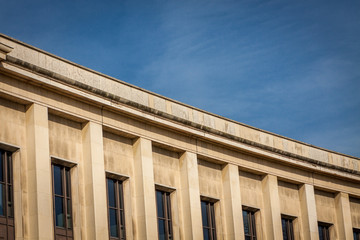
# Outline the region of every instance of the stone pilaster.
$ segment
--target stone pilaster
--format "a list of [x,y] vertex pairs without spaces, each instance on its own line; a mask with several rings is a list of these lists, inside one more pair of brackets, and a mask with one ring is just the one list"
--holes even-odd
[[312,185],[308,184],[304,184],[300,187],[299,192],[300,202],[301,208],[302,220],[303,232],[304,240],[317,240],[319,239],[318,232],[318,226],[317,217],[316,206],[314,188]]
[[153,170],[152,147],[151,141],[143,138],[139,138],[134,142],[133,146],[134,158],[135,180],[135,191],[134,195],[136,207],[135,214],[137,225],[135,233],[135,239],[147,239],[149,240],[154,239],[158,239],[157,226],[157,221],[155,195],[154,174]]
[[183,233],[184,239],[194,240],[203,239],[202,227],[201,208],[200,199],[199,180],[197,158],[196,153],[186,152],[180,157],[180,165],[181,187],[180,192],[182,201]]
[[26,112],[26,122],[27,166],[28,170],[27,174],[28,194],[28,227],[24,227],[30,231],[27,233],[28,239],[54,239],[53,215],[52,204],[51,169],[51,165],[49,153],[49,140],[48,117],[48,112],[46,107],[36,104],[32,104]]
[[278,184],[277,177],[272,175],[266,175],[262,181],[262,185],[264,202],[265,232],[265,236],[267,240],[283,239],[282,238],[281,215],[280,209],[280,205],[278,190]]
[[239,174],[238,166],[231,164],[227,164],[222,171],[223,193],[223,199],[222,204],[225,212],[224,214],[226,230],[225,231],[225,239],[233,239],[237,240],[244,239],[244,233],[242,213],[241,195],[240,191]]
[[83,155],[83,163],[81,164],[83,180],[83,191],[85,198],[83,203],[84,207],[85,216],[83,228],[87,239],[109,239],[108,230],[108,224],[106,186],[104,163],[103,142],[102,126],[99,123],[89,122],[83,127],[82,133]]
[[339,239],[350,240],[354,239],[353,238],[353,233],[351,215],[349,196],[347,193],[343,193],[341,192],[336,195],[335,199],[336,209],[337,223],[339,235]]

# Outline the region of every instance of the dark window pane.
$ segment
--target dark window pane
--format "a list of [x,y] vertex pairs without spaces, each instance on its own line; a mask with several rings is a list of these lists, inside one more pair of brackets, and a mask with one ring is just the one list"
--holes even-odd
[[7,159],[7,173],[8,183],[12,183],[12,170],[11,172],[12,168],[12,164],[11,157],[8,156]]
[[282,225],[283,240],[288,240],[287,235],[287,229],[286,220],[285,219],[281,219]]
[[12,193],[13,189],[12,191],[12,187],[10,184],[8,187],[8,215],[9,217],[13,217],[13,206]]
[[355,231],[353,234],[353,239],[356,240],[357,240]]
[[164,215],[163,200],[163,193],[160,191],[156,191],[156,195],[157,211],[157,215],[158,217],[162,217],[163,219]]
[[65,170],[66,182],[66,193],[67,197],[70,197],[71,196],[70,185],[70,170],[68,169]]
[[159,236],[159,240],[166,240],[165,229],[165,222],[164,220],[158,219],[158,226]]
[[61,197],[55,197],[55,210],[56,226],[61,227],[65,227],[64,220],[64,207],[63,198]]
[[122,183],[118,183],[119,192],[118,193],[119,200],[120,206],[119,205],[120,209],[124,209],[123,204],[123,195],[122,197],[123,190]]
[[319,238],[319,240],[323,240],[323,238],[322,227],[318,226]]
[[5,215],[4,207],[6,207],[3,205],[7,204],[5,202],[5,188],[3,184],[0,184],[0,215],[3,216]]
[[210,205],[211,215],[210,213],[211,219],[211,224],[212,228],[215,228],[215,224],[216,226],[215,222],[215,218],[214,205],[212,204],[208,204]]
[[203,234],[204,240],[210,240],[210,234],[209,229],[203,229]]
[[58,166],[54,166],[54,182],[55,194],[59,195],[63,195],[62,184],[61,168]]
[[249,236],[245,236],[245,240],[251,240],[251,237]]
[[4,152],[2,151],[0,151],[0,181],[2,182],[4,181],[3,176],[3,163],[4,165],[3,156]]
[[71,206],[71,200],[69,199],[67,199],[67,228],[71,229],[72,227],[72,219],[71,215],[72,217]]
[[216,240],[216,232],[214,228],[212,231],[213,240]]
[[109,206],[114,207],[116,207],[115,190],[115,185],[113,180],[109,179],[108,180],[108,196]]
[[243,211],[243,215],[244,229],[245,234],[250,234],[250,229],[249,224],[248,213],[247,211]]
[[114,209],[110,209],[109,212],[109,216],[110,220],[109,218],[110,226],[110,233],[111,237],[117,237],[119,236],[118,232],[117,217],[117,211]]
[[203,226],[205,227],[209,226],[208,221],[207,205],[206,202],[202,201],[201,200],[201,204],[202,220]]

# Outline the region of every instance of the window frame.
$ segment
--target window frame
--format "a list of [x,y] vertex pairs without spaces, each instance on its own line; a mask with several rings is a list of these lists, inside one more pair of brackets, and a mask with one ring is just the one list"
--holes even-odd
[[[325,240],[330,240],[330,228],[332,225],[333,224],[322,222],[318,222],[318,228],[319,240]],[[323,235],[323,238],[321,239],[320,236],[320,229]]]
[[[287,238],[286,240],[293,240],[295,239],[294,228],[294,221],[295,217],[293,217],[285,215],[281,215],[281,223],[283,236],[283,238],[285,233]],[[286,232],[284,233],[283,221],[285,221]]]
[[[123,240],[127,239],[126,238],[126,230],[125,217],[124,196],[124,185],[123,187],[124,180],[122,179],[117,178],[112,175],[107,175],[106,178],[107,205],[108,225],[109,239],[112,240],[118,239]],[[118,235],[118,237],[112,236],[111,235],[110,211],[111,209],[115,210],[117,218],[117,222],[116,226]],[[110,206],[109,195],[109,190],[108,181],[114,181],[114,185],[115,207]]]
[[[59,238],[72,239],[74,238],[73,227],[73,214],[71,186],[71,167],[60,164],[57,162],[51,162],[52,187],[52,191],[53,211],[53,215],[54,235],[55,239]],[[59,197],[63,199],[64,227],[58,226],[56,224],[56,197]],[[54,171],[55,167],[59,167],[61,176],[61,183],[63,195],[59,194],[56,194],[55,189],[55,184]],[[70,215],[70,227],[68,221],[68,215]],[[69,200],[70,206],[67,205]]]
[[[243,206],[242,211],[243,220],[244,230],[244,235],[246,240],[246,237],[250,237],[251,240],[257,240],[256,223],[256,217],[255,215],[258,210],[259,209],[248,208],[250,207]],[[247,214],[248,221],[249,225],[249,230],[250,234],[247,234],[245,231],[244,213],[245,211]]]
[[[171,191],[165,190],[163,189],[165,188],[156,187],[155,190],[157,217],[157,221],[158,231],[159,231],[159,224],[160,220],[166,221],[165,222],[165,238],[166,240],[170,240],[174,238],[172,214],[171,207]],[[158,207],[159,209],[157,198],[157,193],[161,193],[161,198],[163,209],[163,213],[164,217],[159,217],[158,213],[159,211]],[[158,237],[160,240],[160,236],[159,232],[158,233]]]
[[[7,239],[12,239],[11,235],[15,240],[15,223],[14,218],[15,220],[14,207],[14,196],[13,173],[13,152],[0,148],[0,152],[2,163],[2,173],[1,171],[3,181],[0,180],[0,184],[6,189],[2,192],[3,210],[4,215],[0,215],[0,225],[5,226],[6,230],[6,235]],[[8,200],[10,196],[10,201]]]
[[216,240],[217,238],[216,224],[215,213],[215,201],[214,200],[203,197],[201,198],[201,206],[202,204],[203,202],[206,206],[206,215],[207,221],[209,226],[204,226],[204,220],[203,216],[202,205],[201,208],[202,220],[202,224],[203,234],[204,240],[206,240],[208,239],[205,239],[204,232],[205,229],[209,231],[210,232],[209,239],[210,240]]

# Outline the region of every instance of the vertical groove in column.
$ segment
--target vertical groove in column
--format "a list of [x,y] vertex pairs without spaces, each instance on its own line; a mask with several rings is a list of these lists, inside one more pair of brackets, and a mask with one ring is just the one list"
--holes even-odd
[[202,228],[202,224],[201,211],[200,200],[199,181],[198,170],[197,157],[195,153],[185,152],[180,159],[180,164],[181,186],[180,192],[182,201],[182,224],[184,239],[194,240],[203,239]]
[[272,175],[267,175],[262,179],[262,184],[264,203],[265,227],[265,235],[267,240],[275,240],[282,239],[281,215],[279,198],[277,177]]
[[314,188],[312,185],[307,184],[303,184],[300,188],[299,191],[301,210],[302,218],[303,232],[304,240],[319,240],[318,231],[317,214],[316,210],[316,206]]
[[28,212],[29,222],[28,230],[29,228],[28,239],[53,239],[54,236],[52,205],[51,170],[51,166],[49,152],[49,140],[48,117],[48,112],[46,107],[36,104],[32,104],[26,112],[26,123],[27,157],[28,177],[27,181],[28,187],[28,200],[29,208]]
[[226,214],[224,214],[226,230],[225,239],[245,239],[244,233],[242,213],[242,208],[240,187],[239,178],[239,173],[238,166],[231,164],[227,164],[222,171],[223,193],[223,199],[222,204]]
[[153,169],[152,148],[151,141],[143,138],[139,138],[134,142],[133,146],[134,158],[135,180],[135,191],[134,195],[136,207],[135,212],[136,223],[137,227],[135,231],[135,239],[147,239],[149,240],[158,238],[157,227],[157,221],[156,208],[155,195],[154,174]]

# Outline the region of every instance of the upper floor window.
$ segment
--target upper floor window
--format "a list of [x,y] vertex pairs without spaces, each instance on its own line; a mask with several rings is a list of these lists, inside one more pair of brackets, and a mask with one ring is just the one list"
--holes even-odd
[[353,234],[354,240],[360,240],[360,229],[355,229],[354,227],[353,232]]
[[70,168],[61,165],[53,164],[52,165],[53,189],[54,214],[55,234],[55,239],[73,239],[72,209],[71,192],[71,187]]
[[157,212],[158,228],[159,240],[168,240],[173,239],[172,222],[171,212],[171,208],[170,193],[164,191],[156,190],[156,198]]
[[281,218],[282,226],[283,240],[294,240],[293,220],[289,218],[285,217],[283,217]]
[[243,210],[243,220],[245,236],[245,240],[255,240],[257,239],[256,234],[255,214],[255,211],[245,210]]
[[330,240],[330,231],[329,231],[331,224],[326,223],[318,222],[318,226],[319,240]]
[[203,234],[204,240],[216,240],[216,229],[215,218],[214,203],[203,200],[202,199],[201,204],[202,219],[203,229]]
[[13,191],[13,173],[12,158],[11,153],[0,149],[0,239],[15,239],[14,230],[15,227],[14,222],[14,214]]
[[108,203],[108,207],[109,225],[110,239],[122,239],[120,240],[126,239],[125,224],[124,204],[123,193],[123,186],[122,181],[114,179],[107,178],[107,187]]

